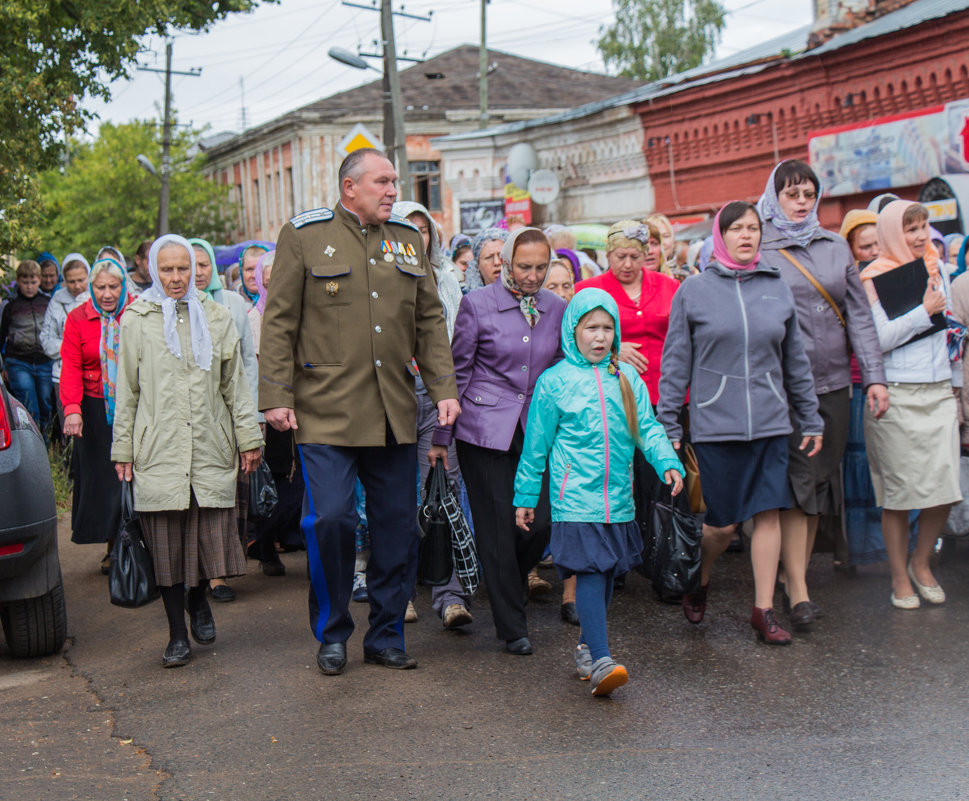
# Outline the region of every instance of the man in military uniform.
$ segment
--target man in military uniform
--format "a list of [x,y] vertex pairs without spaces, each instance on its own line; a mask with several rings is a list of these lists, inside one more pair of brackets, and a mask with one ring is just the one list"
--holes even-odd
[[296,216],[280,230],[261,335],[259,407],[276,430],[294,430],[302,459],[306,488],[302,512],[311,576],[309,599],[311,627],[321,644],[316,661],[325,675],[340,674],[346,665],[346,642],[354,629],[349,610],[355,555],[354,483],[358,475],[366,491],[371,544],[367,575],[370,605],[369,628],[363,642],[365,661],[399,669],[414,668],[417,662],[404,652],[403,616],[415,583],[418,534],[416,519],[416,401],[412,361],[416,362],[443,424],[451,424],[460,412],[445,321],[419,231],[390,212],[397,195],[395,168],[379,151],[365,149],[352,152],[339,168],[340,202],[335,210],[319,209]]

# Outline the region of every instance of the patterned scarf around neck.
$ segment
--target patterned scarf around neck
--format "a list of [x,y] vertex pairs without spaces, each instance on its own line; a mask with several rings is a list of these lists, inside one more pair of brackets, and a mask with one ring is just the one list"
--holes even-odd
[[93,292],[91,294],[91,303],[100,316],[101,330],[99,349],[102,382],[107,424],[113,425],[116,395],[116,388],[120,334],[120,316],[126,303],[126,272],[118,262],[109,258],[103,258],[95,262],[91,269],[91,275],[95,276],[105,268],[112,265],[120,272],[122,285],[116,308],[108,313],[99,307]]
[[802,247],[806,247],[812,240],[820,229],[818,210],[822,195],[820,186],[813,208],[807,217],[800,222],[789,220],[780,205],[778,194],[775,188],[774,178],[777,171],[784,162],[782,160],[772,171],[768,179],[763,193],[755,206],[762,221],[772,223],[779,231]]
[[522,313],[531,328],[535,327],[541,314],[537,307],[536,300],[537,292],[531,295],[525,294],[513,278],[511,261],[515,250],[515,244],[519,236],[528,231],[540,233],[544,239],[551,255],[551,247],[543,232],[534,228],[523,228],[517,230],[506,239],[501,251],[502,267],[500,280],[502,284],[518,301]]

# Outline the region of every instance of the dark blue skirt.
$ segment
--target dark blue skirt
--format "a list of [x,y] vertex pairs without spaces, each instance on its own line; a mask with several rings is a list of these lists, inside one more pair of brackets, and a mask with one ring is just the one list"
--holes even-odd
[[788,436],[778,436],[745,442],[699,442],[693,444],[699,467],[703,498],[708,508],[703,522],[716,527],[724,527],[745,521],[762,511],[791,508],[788,480]]
[[617,575],[625,574],[642,562],[643,542],[638,524],[634,521],[618,523],[570,522],[553,522],[551,526],[550,551],[560,577],[566,578],[576,573],[605,573],[611,570]]

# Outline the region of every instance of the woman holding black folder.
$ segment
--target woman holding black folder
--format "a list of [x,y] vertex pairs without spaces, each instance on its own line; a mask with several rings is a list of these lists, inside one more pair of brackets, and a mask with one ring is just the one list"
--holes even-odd
[[[865,432],[873,485],[878,503],[883,507],[882,528],[892,576],[891,602],[897,609],[918,609],[921,599],[933,604],[943,604],[946,595],[932,574],[928,560],[948,515],[951,504],[961,499],[959,480],[959,440],[956,403],[951,387],[962,383],[961,365],[953,370],[943,315],[950,304],[950,290],[947,276],[929,236],[927,211],[923,205],[898,199],[889,203],[879,214],[876,227],[881,255],[862,271],[861,278],[870,302],[889,384],[891,408],[880,421],[866,411]],[[918,541],[908,561],[909,510],[920,509]]]

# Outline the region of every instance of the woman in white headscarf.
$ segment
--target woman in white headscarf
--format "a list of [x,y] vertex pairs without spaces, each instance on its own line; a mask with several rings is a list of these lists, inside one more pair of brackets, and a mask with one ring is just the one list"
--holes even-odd
[[215,642],[215,624],[204,592],[208,579],[245,574],[245,558],[236,529],[234,514],[239,453],[244,471],[251,472],[260,464],[262,440],[253,401],[243,370],[239,336],[230,313],[194,287],[195,255],[189,241],[171,233],[154,241],[149,253],[150,288],[129,306],[122,322],[112,454],[119,480],[134,481],[134,501],[154,562],[155,575],[168,616],[170,641],[162,659],[165,667],[184,665],[191,656],[183,608],[186,587],[191,635],[200,645]]

